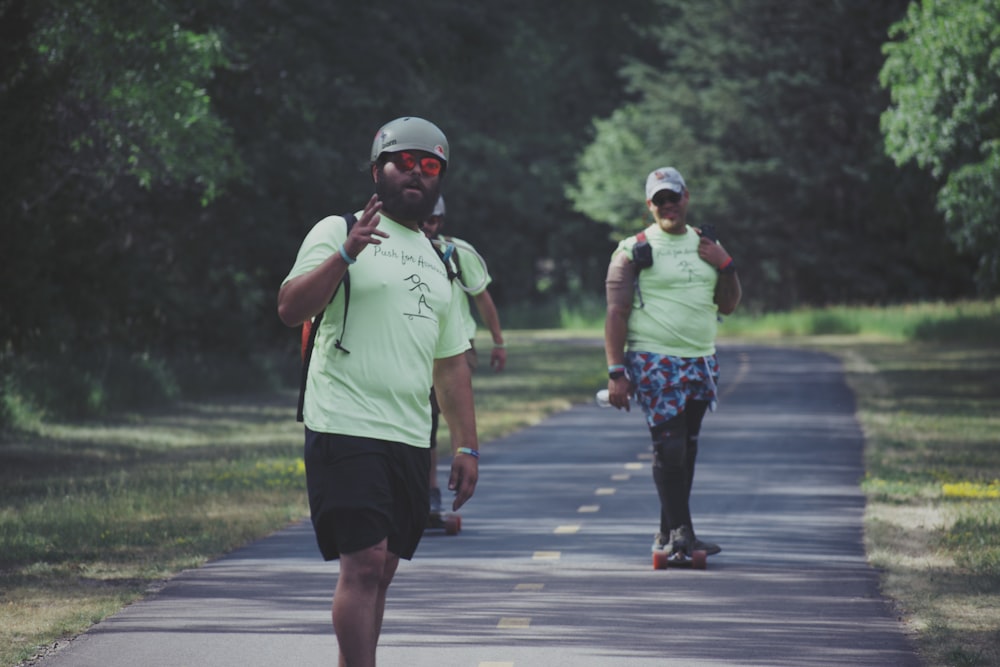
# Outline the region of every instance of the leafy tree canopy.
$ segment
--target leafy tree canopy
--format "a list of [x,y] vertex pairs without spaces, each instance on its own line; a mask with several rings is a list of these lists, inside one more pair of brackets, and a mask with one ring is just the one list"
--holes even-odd
[[0,0],[0,364],[0,376],[27,395],[58,391],[98,407],[124,372],[137,373],[122,395],[141,397],[151,385],[173,392],[172,369],[184,363],[203,379],[220,367],[223,354],[244,367],[255,351],[285,347],[294,372],[296,336],[275,317],[274,296],[304,235],[317,219],[359,208],[373,189],[366,163],[372,135],[383,122],[404,114],[428,117],[446,130],[453,154],[445,185],[449,214],[446,232],[469,240],[486,256],[494,279],[490,290],[509,324],[518,306],[600,298],[613,238],[642,226],[642,182],[650,169],[672,163],[689,178],[693,223],[714,222],[739,262],[749,302],[765,309],[814,303],[949,297],[968,289],[969,267],[944,245],[931,177],[915,165],[897,168],[883,150],[877,120],[890,98],[877,80],[888,26],[904,16],[907,0],[831,0],[820,13],[809,3],[780,0],[620,0],[582,5],[578,0],[428,1],[230,0]]
[[[905,11],[906,0],[874,3],[854,0],[827,3],[819,13],[813,5],[776,0],[687,2],[660,0],[661,13],[648,23],[644,34],[658,46],[654,58],[634,58],[622,71],[628,89],[636,98],[595,123],[596,137],[579,158],[579,175],[566,191],[577,210],[612,225],[619,238],[648,223],[642,187],[648,171],[671,164],[684,174],[691,192],[690,221],[716,223],[723,242],[739,260],[748,303],[769,308],[833,302],[872,301],[945,294],[962,289],[964,269],[941,273],[937,284],[926,272],[942,264],[939,226],[931,214],[925,178],[899,170],[881,153],[878,117],[888,100],[878,84],[882,45],[888,28]],[[962,263],[949,256],[945,264],[960,267]],[[898,248],[889,259],[886,247]]]
[[978,281],[984,290],[995,294],[1000,287],[1000,106],[1000,0],[919,0],[911,5],[904,18],[891,27],[890,36],[895,40],[884,45],[886,60],[879,79],[891,94],[892,104],[880,117],[887,152],[899,165],[913,161],[943,183],[937,203],[948,224],[951,237],[960,249],[972,252],[979,257]]
[[230,179],[237,170],[229,127],[213,111],[207,87],[217,69],[228,65],[218,29],[199,33],[181,27],[179,12],[165,2],[133,3],[120,0],[59,0],[49,3],[34,17],[35,29],[29,36],[23,67],[37,69],[38,75],[62,86],[42,110],[63,129],[59,147],[66,149],[62,169],[89,175],[103,192],[114,186],[121,176],[132,176],[143,188],[150,189],[154,183],[197,183],[211,199],[220,185]]

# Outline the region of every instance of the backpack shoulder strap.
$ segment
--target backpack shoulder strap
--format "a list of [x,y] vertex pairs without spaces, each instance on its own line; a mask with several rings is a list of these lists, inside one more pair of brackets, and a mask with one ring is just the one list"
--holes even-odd
[[[326,309],[324,308],[312,320],[303,324],[303,338],[302,365],[300,381],[300,387],[296,418],[298,422],[303,422],[304,418],[303,414],[305,390],[308,376],[308,370],[316,337]],[[346,271],[340,283],[344,286],[344,307],[342,325],[339,338],[335,341],[335,347],[349,354],[349,351],[341,345],[345,330],[349,303],[350,290],[349,271]],[[346,222],[347,233],[349,234],[357,219],[353,213],[348,213],[343,216]],[[339,284],[331,297],[331,304],[340,287]]]
[[[350,273],[348,269],[344,275],[341,282],[344,288],[344,307],[340,332],[340,336],[335,342],[335,347],[349,354],[350,352],[341,344],[345,333],[350,296]],[[347,234],[349,234],[357,219],[353,212],[345,215]],[[317,316],[316,322],[318,323],[323,314],[322,310]],[[331,302],[336,295],[339,284],[331,298]]]
[[[632,264],[635,268],[634,289],[639,301],[639,308],[644,308],[644,301],[641,290],[639,279],[640,273],[645,269],[652,265],[652,256],[645,230],[639,232],[635,235],[636,243],[633,247],[633,260]],[[642,253],[641,258],[638,253]]]
[[[447,250],[443,251],[430,239],[427,240],[444,265],[449,281],[453,281],[456,278],[460,278],[461,271],[458,265],[457,249],[454,243],[445,237],[445,240],[448,244]],[[453,260],[455,267],[449,260]]]
[[461,281],[462,277],[462,271],[460,259],[460,254],[458,251],[458,246],[454,242],[451,237],[445,237],[445,240],[449,242],[454,244],[455,249],[452,254],[452,258],[455,266],[455,277]]

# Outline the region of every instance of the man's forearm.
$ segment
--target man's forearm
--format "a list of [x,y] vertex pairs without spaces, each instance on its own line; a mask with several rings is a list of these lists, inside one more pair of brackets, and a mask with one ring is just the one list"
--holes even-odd
[[436,360],[434,367],[434,386],[439,405],[452,434],[453,449],[459,447],[478,447],[473,393],[471,382],[471,372],[463,355]]
[[283,323],[291,327],[296,326],[313,317],[328,305],[347,270],[348,264],[340,257],[339,253],[335,253],[310,272],[297,277],[286,283],[280,288],[278,296],[278,314]]
[[627,334],[627,325],[628,315],[617,308],[609,308],[605,324],[605,346],[606,358],[608,366],[624,364],[624,351]]
[[631,313],[635,278],[633,265],[624,255],[618,254],[610,261],[606,281],[606,298],[605,347],[608,366],[624,363],[624,351],[627,335],[628,320]]
[[734,312],[741,300],[742,294],[741,285],[737,274],[733,272],[720,274],[716,285],[715,296],[715,301],[721,314],[728,315]]
[[503,345],[504,341],[498,313],[494,303],[488,291],[484,291],[474,297],[478,312],[491,334],[492,339],[495,345]]

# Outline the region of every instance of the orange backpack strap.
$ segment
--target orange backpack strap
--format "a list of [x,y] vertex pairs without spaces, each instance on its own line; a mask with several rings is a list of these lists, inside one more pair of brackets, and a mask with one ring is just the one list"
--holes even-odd
[[[307,320],[302,327],[302,365],[300,381],[300,389],[296,417],[298,422],[303,422],[304,418],[303,414],[305,390],[307,382],[309,366],[316,336],[326,309],[324,308],[311,320]],[[346,325],[347,313],[350,291],[349,270],[343,276],[341,283],[344,287],[345,303],[341,336],[334,344],[337,348],[349,353],[349,351],[341,345]],[[352,212],[343,216],[346,222],[347,234],[358,220]],[[331,304],[339,289],[339,284],[331,297]]]

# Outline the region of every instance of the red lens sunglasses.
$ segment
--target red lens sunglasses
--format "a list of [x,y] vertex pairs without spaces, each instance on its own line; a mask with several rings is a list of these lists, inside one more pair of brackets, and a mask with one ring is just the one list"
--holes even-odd
[[419,157],[413,153],[406,151],[393,153],[387,157],[387,161],[392,162],[400,171],[407,172],[412,170],[419,164],[422,174],[430,176],[437,176],[441,173],[443,166],[442,161],[436,157],[430,156]]

